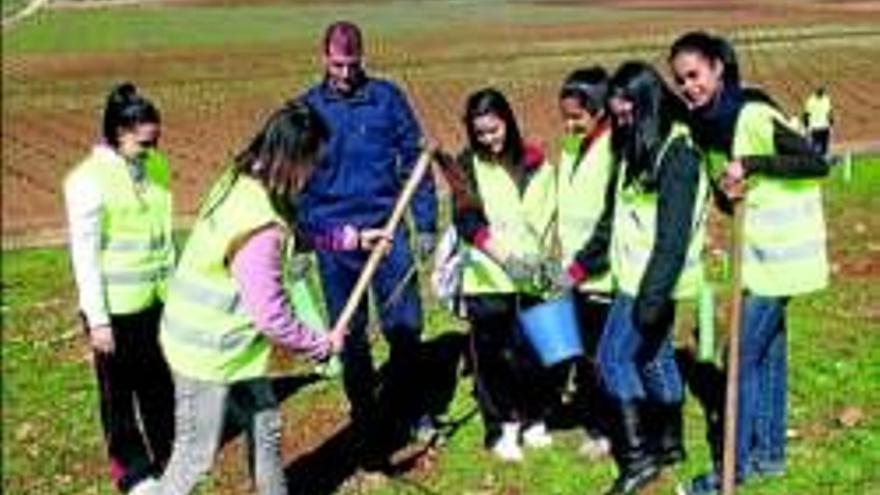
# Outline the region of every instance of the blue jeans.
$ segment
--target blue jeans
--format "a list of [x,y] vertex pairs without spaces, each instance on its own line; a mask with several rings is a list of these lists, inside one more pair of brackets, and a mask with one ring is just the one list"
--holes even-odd
[[737,471],[746,475],[781,472],[785,465],[787,372],[787,345],[785,315],[788,298],[746,295],[744,299],[740,346],[738,417],[737,430]]
[[598,347],[598,355],[600,375],[610,399],[621,403],[643,400],[664,404],[675,404],[683,402],[683,387],[681,375],[676,363],[672,341],[672,321],[667,332],[662,336],[645,335],[641,329],[637,328],[633,320],[634,298],[624,294],[618,294],[612,303]]

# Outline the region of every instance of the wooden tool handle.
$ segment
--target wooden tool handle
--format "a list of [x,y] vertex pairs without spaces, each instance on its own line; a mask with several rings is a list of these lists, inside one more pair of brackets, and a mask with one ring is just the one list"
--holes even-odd
[[[347,327],[383,257],[390,241],[382,240],[373,248],[367,261],[340,315],[334,328]],[[383,228],[383,229],[391,239],[397,227],[402,219],[407,207],[424,175],[430,170],[430,165],[433,159],[435,148],[427,147],[421,154],[395,205],[393,212]]]
[[732,295],[729,333],[724,434],[723,447],[722,480],[722,495],[732,495],[735,491],[736,438],[737,432],[740,335],[743,302],[742,291],[742,274],[743,228],[744,218],[742,200],[735,200],[733,204],[733,222],[731,263],[732,275]]

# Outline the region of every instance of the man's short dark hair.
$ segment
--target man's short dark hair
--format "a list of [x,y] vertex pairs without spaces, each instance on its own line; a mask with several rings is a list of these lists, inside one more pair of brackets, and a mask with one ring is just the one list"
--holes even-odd
[[362,53],[362,34],[360,28],[354,23],[347,21],[337,21],[328,26],[325,32],[323,48],[325,54],[329,54],[332,46],[335,52],[350,55],[358,55]]

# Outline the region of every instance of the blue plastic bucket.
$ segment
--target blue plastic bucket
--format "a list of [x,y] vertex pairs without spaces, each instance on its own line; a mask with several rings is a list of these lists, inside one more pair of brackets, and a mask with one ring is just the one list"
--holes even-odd
[[583,348],[578,327],[573,296],[569,292],[562,297],[547,301],[520,312],[519,317],[523,332],[535,351],[543,365],[548,367],[566,360],[583,354]]

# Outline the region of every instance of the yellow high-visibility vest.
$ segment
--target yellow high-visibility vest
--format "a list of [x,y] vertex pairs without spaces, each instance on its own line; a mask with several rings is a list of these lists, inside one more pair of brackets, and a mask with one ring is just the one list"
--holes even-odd
[[70,173],[66,180],[70,181],[76,176],[83,176],[97,185],[101,194],[100,233],[100,270],[104,283],[107,306],[110,314],[130,314],[144,309],[158,300],[164,300],[167,279],[173,269],[175,256],[172,233],[172,201],[169,178],[170,174],[168,163],[164,156],[156,150],[147,150],[143,163],[145,177],[138,184],[132,179],[125,159],[107,147],[96,147],[90,156]]
[[[501,164],[484,162],[475,153],[473,165],[479,194],[482,199],[492,238],[501,243],[515,256],[539,256],[545,253],[552,239],[551,225],[555,207],[555,173],[547,162],[539,166],[522,194],[511,176]],[[465,243],[462,291],[466,294],[529,292],[534,293],[539,289],[531,284],[522,282],[515,284],[507,275],[501,266],[478,248]]]
[[[608,183],[611,179],[614,162],[611,146],[611,134],[610,129],[595,138],[578,163],[576,163],[578,152],[577,146],[567,147],[563,145],[557,175],[558,234],[560,242],[563,268],[569,266],[574,260],[577,253],[591,237],[603,212]],[[591,277],[579,285],[578,290],[596,292],[611,292],[613,288],[611,270],[599,277]],[[580,138],[576,144],[580,144]]]
[[[744,203],[743,284],[751,293],[763,296],[785,296],[806,293],[826,287],[830,278],[826,250],[826,231],[823,210],[820,181],[816,179],[775,178],[754,174],[749,177]],[[732,158],[775,155],[774,125],[787,125],[787,119],[777,109],[763,102],[747,102],[741,110],[736,124],[732,148]],[[717,152],[712,154],[713,169],[718,173],[718,164],[726,162],[726,155]]]
[[832,106],[830,97],[826,94],[820,96],[814,93],[807,98],[805,104],[804,111],[807,115],[807,128],[810,130],[819,130],[828,129],[831,124],[831,116]]
[[[204,205],[211,206],[219,195],[227,195],[213,210],[203,209],[188,241],[170,286],[162,322],[160,341],[169,364],[175,372],[196,379],[225,383],[250,379],[265,375],[269,362],[271,347],[269,339],[259,331],[243,307],[238,286],[230,272],[228,256],[231,246],[258,228],[271,224],[286,225],[272,207],[265,189],[254,179],[245,175],[239,175],[230,189],[232,174],[228,172],[212,189]],[[291,234],[285,252],[292,254],[293,238]],[[289,272],[286,258],[284,273]]]
[[[635,181],[629,185],[625,185],[626,169],[628,165],[624,160],[618,179],[611,248],[612,271],[620,291],[632,297],[637,296],[640,284],[655,244],[657,228],[657,212],[659,197],[658,191],[646,191]],[[696,200],[694,206],[691,234],[684,266],[678,278],[672,297],[677,300],[694,298],[703,282],[702,252],[705,244],[706,206],[708,191],[708,180],[705,172],[701,169]],[[684,124],[675,123],[657,159],[662,161],[669,144],[682,136],[690,141],[690,131]]]

